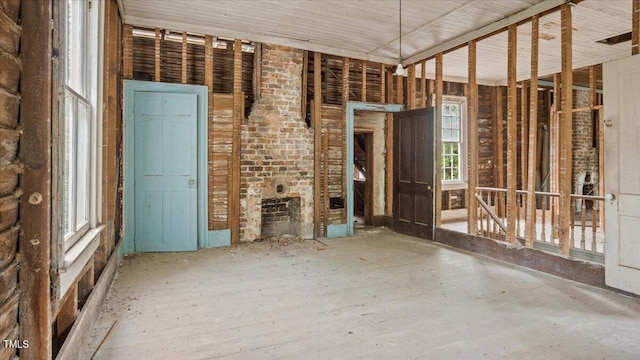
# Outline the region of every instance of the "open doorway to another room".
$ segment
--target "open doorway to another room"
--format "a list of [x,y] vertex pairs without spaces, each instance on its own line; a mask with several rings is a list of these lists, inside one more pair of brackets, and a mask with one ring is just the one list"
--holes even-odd
[[385,205],[385,185],[386,175],[385,146],[386,142],[385,133],[385,124],[386,114],[380,112],[356,111],[354,116],[353,157],[353,182],[354,204],[354,231],[361,231],[384,225]]

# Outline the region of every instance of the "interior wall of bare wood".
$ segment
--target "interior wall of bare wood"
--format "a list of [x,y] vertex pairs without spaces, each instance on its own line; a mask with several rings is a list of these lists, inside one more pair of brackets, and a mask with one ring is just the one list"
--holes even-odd
[[[0,4],[0,339],[18,340],[18,268],[19,264],[16,256],[19,230],[20,226],[18,222],[18,201],[22,191],[18,188],[19,176],[22,168],[16,156],[20,134],[17,130],[19,114],[19,84],[21,72],[21,67],[19,53],[19,45],[21,37],[20,18],[20,0],[2,0]],[[12,359],[17,351],[9,347],[0,346],[0,359]]]

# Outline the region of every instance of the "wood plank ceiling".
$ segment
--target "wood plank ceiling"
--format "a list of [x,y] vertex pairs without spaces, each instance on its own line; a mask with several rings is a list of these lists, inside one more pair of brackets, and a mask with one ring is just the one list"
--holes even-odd
[[[392,64],[397,62],[399,45],[398,0],[176,0],[170,1],[148,0],[122,0],[126,23],[138,26],[152,27],[292,46],[313,51]],[[429,50],[441,44],[540,4],[553,2],[550,0],[403,0],[402,5],[402,57],[406,59]],[[630,53],[630,41],[614,45],[599,44],[598,40],[631,31],[631,0],[585,0],[573,7],[573,63],[575,68],[597,64],[626,56]],[[505,31],[477,43],[478,83],[491,85],[506,83],[507,41]],[[539,73],[541,77],[560,72],[560,14],[556,12],[540,18],[540,58]],[[464,47],[444,55],[444,74],[446,79],[465,81],[467,74],[467,49]],[[518,80],[529,78],[531,29],[529,22],[518,26]],[[427,75],[432,78],[435,71],[435,61],[427,61]]]

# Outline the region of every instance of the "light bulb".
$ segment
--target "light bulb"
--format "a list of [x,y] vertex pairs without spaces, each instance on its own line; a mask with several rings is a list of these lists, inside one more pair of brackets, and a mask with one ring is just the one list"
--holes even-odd
[[404,74],[404,70],[402,64],[403,63],[398,63],[395,73],[395,74],[399,76],[403,76]]

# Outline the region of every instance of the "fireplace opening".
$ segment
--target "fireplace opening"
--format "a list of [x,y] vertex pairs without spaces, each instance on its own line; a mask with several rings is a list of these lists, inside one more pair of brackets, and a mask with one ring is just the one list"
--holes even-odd
[[[261,238],[286,235],[292,235],[298,237],[300,232],[301,212],[301,203],[299,197],[287,197],[275,199],[263,199],[261,209],[261,218],[262,222],[261,229]],[[284,191],[284,189],[277,189],[283,185],[278,185],[275,192]]]

